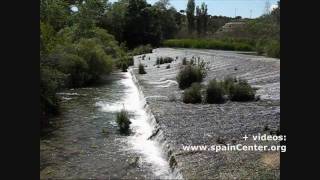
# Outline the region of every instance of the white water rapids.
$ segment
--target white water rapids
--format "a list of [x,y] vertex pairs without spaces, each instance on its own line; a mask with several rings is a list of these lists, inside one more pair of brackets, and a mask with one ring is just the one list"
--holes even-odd
[[126,87],[125,94],[120,102],[115,103],[111,104],[100,102],[96,105],[100,106],[103,111],[110,112],[118,112],[124,107],[129,113],[135,115],[130,118],[130,120],[132,123],[130,127],[132,131],[132,135],[128,136],[127,140],[128,146],[131,150],[136,152],[141,155],[140,158],[139,163],[146,165],[151,167],[155,177],[150,178],[173,179],[179,179],[182,177],[176,174],[179,173],[173,173],[170,167],[165,154],[161,148],[161,144],[155,140],[147,140],[152,134],[154,130],[154,126],[150,120],[150,116],[146,111],[144,106],[145,102],[144,97],[140,93],[138,88],[135,83],[131,74],[128,71],[125,75],[125,77],[118,82]]

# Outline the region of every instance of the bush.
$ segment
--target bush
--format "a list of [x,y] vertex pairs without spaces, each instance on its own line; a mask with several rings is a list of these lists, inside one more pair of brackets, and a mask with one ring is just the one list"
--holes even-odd
[[130,53],[132,56],[144,54],[148,53],[152,53],[152,46],[149,44],[145,45],[141,45],[132,50]]
[[184,89],[190,87],[192,83],[196,82],[200,82],[206,77],[207,71],[207,67],[205,62],[204,61],[200,62],[199,60],[199,63],[195,65],[187,65],[182,68],[179,72],[177,76],[177,79],[179,86],[180,89]]
[[139,66],[139,74],[146,74],[146,72],[144,68],[144,65],[140,63]]
[[174,62],[174,59],[170,57],[164,57],[166,58],[160,57],[161,58],[158,57],[156,61],[157,66],[158,65],[160,64],[171,63],[173,60]]
[[266,52],[268,56],[276,58],[280,58],[280,43],[276,41],[270,41],[266,47]]
[[166,40],[163,42],[163,46],[170,47],[174,47],[193,48],[214,49],[227,50],[250,51],[254,49],[252,45],[248,42],[238,39],[240,40],[234,39],[229,39],[228,41],[224,40],[216,39],[168,39],[170,40]]
[[206,93],[206,102],[211,104],[216,103],[223,103],[225,101],[224,96],[226,92],[225,91],[224,86],[223,88],[224,83],[222,82],[217,82],[215,79],[210,81],[209,82],[207,86]]
[[118,125],[120,132],[123,133],[128,134],[129,132],[129,130],[131,122],[129,118],[128,112],[124,109],[121,110],[121,111],[117,113],[116,121]]
[[170,69],[170,64],[166,66],[166,69]]
[[121,66],[122,73],[123,72],[127,72],[128,66],[126,63],[122,63]]
[[185,56],[182,61],[182,65],[187,65],[187,60]]
[[103,46],[96,41],[96,39],[83,39],[79,41],[79,42],[76,46],[77,51],[78,55],[84,59],[87,62],[88,66],[88,71],[87,71],[90,76],[89,81],[91,82],[95,81],[99,79],[101,75],[110,73],[112,69],[112,66],[113,62],[111,56],[107,55],[104,50]]
[[255,90],[246,82],[248,81],[243,80],[239,80],[237,84],[236,82],[233,86],[230,87],[229,92],[229,96],[232,101],[250,101],[255,99]]
[[194,104],[197,103],[201,103],[202,99],[201,92],[201,88],[199,83],[193,83],[190,88],[189,88],[185,90],[184,91],[183,98],[183,102],[186,103],[190,103]]
[[48,117],[52,115],[54,115],[58,113],[59,106],[58,101],[56,94],[63,86],[66,76],[66,75],[59,71],[50,67],[42,65],[40,65],[40,125],[41,129],[48,126],[49,121]]
[[124,72],[127,72],[128,67],[134,65],[134,60],[132,56],[126,56],[117,61],[117,65],[116,63],[117,68],[121,69],[123,73]]
[[63,54],[65,55],[61,56],[59,62],[58,67],[60,71],[68,75],[67,81],[66,85],[68,86],[66,87],[80,87],[85,85],[90,79],[90,74],[88,73],[89,67],[86,61],[82,58],[74,54]]
[[231,86],[232,88],[237,81],[237,79],[232,77],[227,77],[224,79],[225,80],[221,82],[222,85],[226,94],[229,94],[230,92]]

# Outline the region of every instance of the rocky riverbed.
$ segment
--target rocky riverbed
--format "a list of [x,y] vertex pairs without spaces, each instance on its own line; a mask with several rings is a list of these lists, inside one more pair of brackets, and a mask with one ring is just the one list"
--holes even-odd
[[[226,51],[164,48],[153,49],[153,53],[146,54],[144,58],[141,56],[135,56],[135,65],[133,68],[133,74],[137,79],[149,107],[160,127],[169,146],[178,168],[185,179],[196,179],[200,178],[219,179],[279,179],[280,171],[280,151],[261,152],[255,151],[227,151],[223,152],[201,151],[184,151],[182,145],[206,145],[208,146],[222,144],[267,145],[279,145],[279,143],[271,142],[258,142],[251,139],[243,140],[243,135],[262,134],[271,134],[280,129],[280,60],[261,56],[250,55],[245,53]],[[210,63],[210,69],[207,76],[204,80],[203,85],[213,78],[220,79],[230,76],[246,79],[250,84],[258,89],[257,94],[261,100],[250,102],[227,102],[223,104],[184,104],[181,99],[183,91],[179,89],[176,80],[177,73],[182,65],[182,60],[185,56],[189,61],[193,57],[198,57]],[[171,57],[175,59],[170,65],[169,69],[166,68],[168,64],[163,64],[159,66],[155,65],[157,57]],[[140,62],[144,64],[147,74],[139,75],[137,67]]]

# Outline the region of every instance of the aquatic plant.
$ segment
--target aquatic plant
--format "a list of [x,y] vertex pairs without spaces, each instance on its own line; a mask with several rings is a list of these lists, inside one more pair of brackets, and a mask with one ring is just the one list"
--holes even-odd
[[119,130],[121,133],[125,133],[125,134],[129,133],[129,130],[131,122],[129,118],[128,112],[123,108],[120,112],[117,113],[116,119],[117,125],[118,123]]

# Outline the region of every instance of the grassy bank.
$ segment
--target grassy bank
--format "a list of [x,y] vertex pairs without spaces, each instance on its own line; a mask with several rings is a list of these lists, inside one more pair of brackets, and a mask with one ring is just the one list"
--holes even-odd
[[248,51],[252,51],[254,50],[254,46],[251,42],[243,40],[227,40],[207,39],[171,39],[163,41],[162,45],[165,47],[175,47],[188,48],[209,49],[227,50]]

